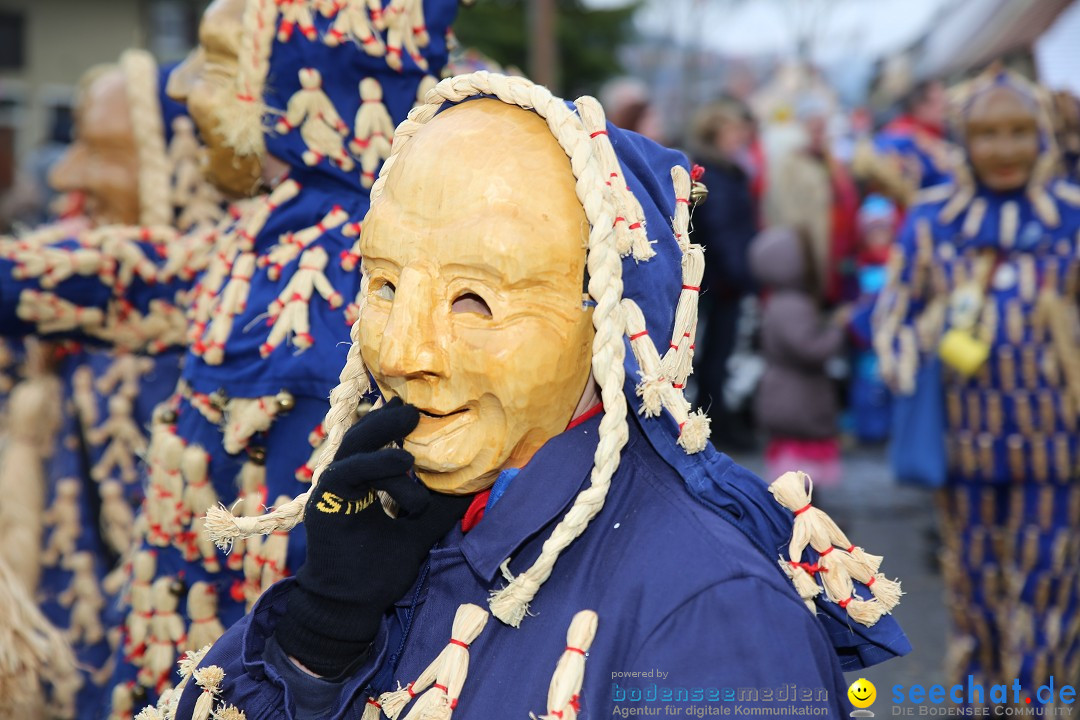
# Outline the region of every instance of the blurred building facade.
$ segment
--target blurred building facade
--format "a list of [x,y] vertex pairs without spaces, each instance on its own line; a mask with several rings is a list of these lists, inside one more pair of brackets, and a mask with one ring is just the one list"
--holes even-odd
[[18,171],[45,145],[61,142],[70,131],[71,102],[75,87],[82,73],[96,64],[115,61],[123,49],[134,46],[149,48],[162,61],[179,60],[195,40],[196,22],[207,0],[4,0],[0,0],[0,194],[12,188]]

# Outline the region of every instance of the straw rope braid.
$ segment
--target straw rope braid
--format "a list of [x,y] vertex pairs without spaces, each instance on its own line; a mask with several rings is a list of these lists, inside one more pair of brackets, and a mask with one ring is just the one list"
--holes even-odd
[[[878,571],[883,558],[867,553],[853,544],[828,515],[811,504],[812,482],[803,472],[787,472],[771,483],[769,489],[777,502],[794,513],[794,527],[788,550],[790,569],[784,568],[807,605],[817,593],[810,591],[808,581],[820,574],[826,595],[846,611],[853,620],[867,626],[872,626],[899,603],[902,593],[899,582],[887,578]],[[863,583],[871,592],[873,599],[865,600],[855,595],[853,579]],[[814,565],[802,561],[803,552],[808,545],[818,553],[819,559]]]
[[280,278],[281,270],[329,230],[339,227],[348,219],[348,213],[339,205],[335,205],[318,223],[298,231],[285,233],[279,239],[278,243],[258,259],[259,267],[268,267],[268,276],[270,280],[276,281]]
[[264,132],[264,118],[267,108],[264,98],[264,87],[270,64],[270,55],[276,29],[278,8],[274,0],[247,0],[243,18],[243,28],[236,80],[234,102],[226,100],[218,105],[217,120],[226,144],[235,149],[239,156],[261,156],[265,155]]
[[[567,631],[565,649],[558,662],[550,683],[547,699],[547,713],[540,716],[538,720],[576,720],[580,706],[579,698],[584,678],[585,662],[597,630],[598,618],[596,612],[589,610],[584,610],[575,614]],[[530,713],[530,717],[537,720],[536,716]]]
[[329,6],[330,12],[324,7],[321,11],[325,17],[334,17],[334,22],[322,40],[327,46],[336,47],[349,39],[360,45],[366,54],[373,57],[383,57],[386,53],[386,47],[381,36],[376,30],[372,17],[372,12],[376,11],[381,14],[381,0],[339,0],[335,2],[323,2],[323,6]]
[[378,702],[386,716],[392,720],[397,720],[401,712],[410,701],[417,698],[403,720],[450,720],[467,677],[470,657],[469,648],[485,627],[489,616],[485,610],[474,604],[462,604],[457,609],[452,626],[450,642],[416,679],[405,687],[380,695]]
[[151,54],[140,49],[128,49],[121,55],[120,66],[124,73],[139,165],[138,180],[140,207],[140,224],[148,226],[165,226],[171,224],[173,217],[173,207],[170,195],[171,183],[171,167],[164,143],[164,130],[159,101],[157,66]]
[[34,717],[34,709],[42,696],[41,680],[48,678],[50,683],[72,686],[80,682],[75,658],[68,644],[60,633],[39,610],[36,603],[4,561],[0,558],[0,698],[4,699],[4,713],[10,712],[9,717]]
[[[353,324],[350,333],[351,344],[345,364],[339,376],[339,384],[330,393],[330,407],[323,424],[328,430],[323,452],[313,474],[311,488],[291,501],[280,505],[261,515],[236,517],[222,505],[210,508],[206,516],[206,528],[216,545],[225,552],[231,551],[235,539],[248,539],[249,543],[258,536],[281,530],[290,530],[302,521],[305,504],[320,475],[333,458],[345,433],[355,420],[355,411],[361,398],[372,390],[369,377],[360,354],[359,321]],[[366,296],[367,280],[361,278],[361,296]]]

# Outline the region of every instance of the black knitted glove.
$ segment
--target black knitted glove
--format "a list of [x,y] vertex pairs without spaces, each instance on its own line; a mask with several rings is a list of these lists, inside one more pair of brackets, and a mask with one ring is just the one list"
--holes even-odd
[[[419,421],[419,411],[395,398],[382,408],[372,411],[347,431],[332,463],[326,468],[305,507],[306,561],[296,574],[297,583],[289,598],[286,612],[274,633],[283,650],[310,670],[325,677],[336,677],[364,657],[385,612],[411,588],[432,546],[459,521],[473,498],[435,493],[408,475],[415,459],[403,449],[384,447],[392,442],[400,443]],[[400,506],[397,519],[386,516],[375,491],[385,490]]]

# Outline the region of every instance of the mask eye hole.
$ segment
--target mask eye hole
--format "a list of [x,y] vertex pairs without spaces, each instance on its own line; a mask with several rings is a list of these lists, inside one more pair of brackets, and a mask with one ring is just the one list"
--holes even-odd
[[374,294],[378,298],[389,301],[394,301],[396,287],[391,283],[387,281],[380,281],[379,286],[375,289]]
[[471,313],[483,316],[488,318],[492,317],[491,309],[487,303],[478,294],[471,292],[466,292],[457,296],[452,304],[452,311],[456,313]]

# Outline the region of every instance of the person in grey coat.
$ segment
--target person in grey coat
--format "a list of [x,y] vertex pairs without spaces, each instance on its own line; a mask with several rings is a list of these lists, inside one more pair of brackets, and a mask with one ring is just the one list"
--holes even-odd
[[763,290],[765,301],[761,327],[761,349],[767,367],[756,392],[755,411],[759,426],[770,435],[765,458],[769,465],[799,467],[811,474],[819,486],[837,482],[839,478],[838,405],[835,391],[825,369],[826,362],[843,347],[846,310],[839,310],[830,318],[823,314],[817,299],[819,286],[814,263],[810,262],[809,241],[788,227],[774,227],[760,233],[752,242],[749,255],[751,271]]

